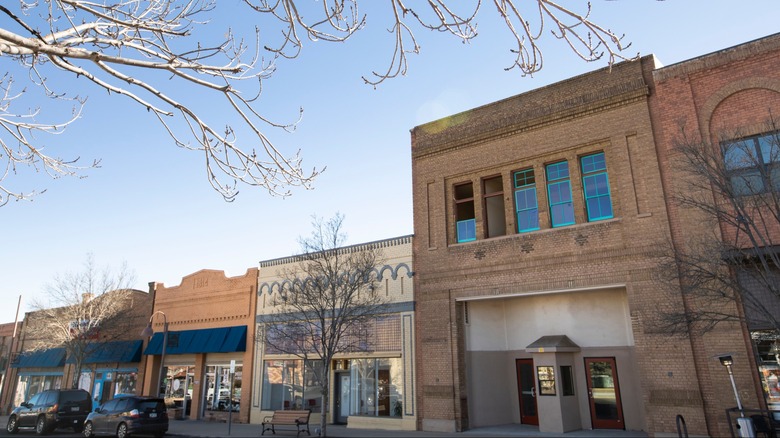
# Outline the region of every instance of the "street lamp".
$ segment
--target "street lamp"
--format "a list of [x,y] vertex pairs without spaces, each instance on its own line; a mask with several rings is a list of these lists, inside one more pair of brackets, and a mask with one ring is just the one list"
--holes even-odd
[[167,318],[164,312],[160,311],[157,311],[152,314],[146,327],[141,333],[141,337],[150,337],[153,335],[152,322],[155,316],[158,314],[162,315],[164,321],[163,330],[163,337],[160,363],[159,370],[158,395],[161,397],[165,395],[160,390],[164,383],[164,378],[163,374],[168,332],[168,325]]
[[721,364],[727,369],[740,414],[740,418],[737,419],[738,431],[738,435],[741,437],[750,438],[755,437],[755,433],[754,426],[751,419],[745,417],[743,407],[738,393],[732,369],[733,361],[731,354],[726,354],[717,356]]

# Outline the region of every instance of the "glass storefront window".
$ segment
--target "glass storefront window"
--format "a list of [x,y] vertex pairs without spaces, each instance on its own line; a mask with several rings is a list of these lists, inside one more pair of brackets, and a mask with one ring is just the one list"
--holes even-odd
[[[206,411],[223,411],[226,413],[231,409],[235,412],[240,411],[240,403],[242,388],[242,364],[236,364],[233,381],[233,390],[231,395],[230,365],[211,365],[207,366],[206,375],[206,390],[204,407]],[[178,390],[183,392],[183,385],[179,384],[182,389]]]
[[17,388],[14,401],[16,407],[18,406],[23,402],[29,399],[36,394],[45,390],[52,389],[61,389],[62,383],[62,375],[25,375],[19,377]]
[[137,377],[137,373],[133,372],[129,372],[125,373],[121,372],[117,372],[115,379],[115,385],[114,394],[136,394]]
[[302,405],[303,395],[303,374],[304,369],[302,360],[271,360],[264,363],[262,390],[261,409],[268,410],[273,410],[292,409],[297,405]]
[[350,415],[401,417],[403,412],[402,401],[402,388],[403,370],[401,358],[382,358],[378,359],[354,359],[350,361],[351,389],[351,404]]

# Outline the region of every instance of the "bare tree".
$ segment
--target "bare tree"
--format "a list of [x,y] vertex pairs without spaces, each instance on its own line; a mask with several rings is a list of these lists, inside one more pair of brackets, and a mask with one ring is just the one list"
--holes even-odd
[[[35,195],[9,187],[9,178],[26,167],[54,176],[83,176],[83,170],[100,166],[99,160],[80,165],[78,158],[66,159],[47,153],[38,134],[58,134],[81,117],[85,97],[68,94],[75,80],[88,81],[94,89],[123,97],[129,105],[139,105],[155,117],[177,146],[203,153],[207,180],[228,201],[238,194],[238,183],[265,188],[271,195],[288,196],[292,187],[310,187],[319,170],[304,170],[299,152],[287,155],[266,136],[267,129],[293,130],[298,122],[280,123],[272,120],[258,110],[263,81],[273,74],[278,57],[297,58],[305,40],[343,42],[365,26],[367,18],[359,12],[359,0],[325,0],[313,4],[292,0],[245,0],[243,5],[281,25],[281,43],[262,45],[258,28],[246,41],[229,29],[213,42],[203,27],[223,9],[241,7],[235,3],[210,0],[119,0],[100,2],[80,0],[19,0],[17,8],[0,4],[0,13],[7,18],[0,32],[0,59],[17,63],[17,69],[7,62],[7,73],[0,77],[0,160],[0,205]],[[540,42],[548,34],[560,40],[586,62],[606,58],[610,64],[624,58],[622,37],[590,20],[590,3],[572,10],[549,0],[492,0],[494,6],[509,32],[514,60],[508,69],[518,68],[524,75],[539,71],[544,66]],[[466,42],[477,36],[477,16],[483,1],[461,2],[438,0],[407,6],[403,0],[388,0],[389,31],[395,42],[388,67],[363,77],[372,86],[407,72],[407,54],[421,51],[413,31],[415,27],[445,33]],[[215,119],[194,104],[195,96],[202,97],[205,93],[221,100],[227,110],[224,120]],[[51,101],[44,108],[37,103],[25,109],[30,84]],[[64,102],[73,106],[71,114],[57,118],[51,107]]]
[[132,291],[129,286],[134,279],[124,266],[115,273],[108,268],[99,269],[95,264],[93,256],[89,254],[82,271],[59,275],[46,287],[45,300],[38,299],[32,303],[33,311],[27,314],[25,341],[29,351],[42,350],[64,346],[69,360],[73,363],[74,371],[70,387],[77,388],[85,360],[91,355],[97,354],[110,341],[122,338],[128,328],[135,322],[130,311],[132,296]]
[[327,409],[329,401],[329,376],[333,358],[340,354],[370,351],[374,342],[373,337],[375,320],[385,309],[386,302],[379,292],[380,285],[377,281],[376,269],[382,262],[379,248],[353,247],[343,247],[346,238],[343,232],[343,216],[338,215],[326,221],[317,218],[313,220],[313,231],[309,237],[300,239],[302,253],[297,257],[299,261],[294,268],[289,268],[280,273],[284,287],[272,300],[273,308],[266,323],[262,339],[265,343],[266,354],[288,354],[297,356],[307,364],[312,364],[313,385],[320,387],[322,398],[320,428],[322,435],[326,437]]
[[681,334],[688,331],[707,332],[723,322],[741,322],[780,334],[780,255],[776,240],[780,237],[780,133],[774,120],[770,117],[762,134],[746,136],[739,132],[722,133],[718,145],[690,137],[684,130],[676,147],[675,170],[684,177],[673,195],[674,200],[683,208],[698,212],[702,218],[701,229],[687,237],[686,241],[678,243],[666,257],[661,270],[663,284],[679,286],[692,305],[688,308],[662,312],[661,328]]

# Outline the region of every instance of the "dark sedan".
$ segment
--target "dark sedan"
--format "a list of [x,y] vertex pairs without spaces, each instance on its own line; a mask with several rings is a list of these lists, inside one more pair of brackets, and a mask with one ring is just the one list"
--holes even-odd
[[164,399],[153,397],[128,396],[116,398],[105,403],[90,413],[85,422],[83,432],[85,437],[89,438],[93,436],[106,434],[115,435],[119,438],[124,438],[129,435],[142,434],[153,435],[157,437],[163,436],[168,430],[169,420]]

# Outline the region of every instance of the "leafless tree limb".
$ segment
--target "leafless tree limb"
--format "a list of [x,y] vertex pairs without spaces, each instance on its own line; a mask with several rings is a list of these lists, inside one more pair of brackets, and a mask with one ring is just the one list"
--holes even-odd
[[780,159],[780,136],[777,125],[770,114],[762,140],[760,154],[756,148],[755,136],[746,137],[738,132],[723,133],[718,145],[691,136],[683,129],[676,147],[675,167],[683,177],[673,195],[676,203],[684,208],[700,212],[710,223],[712,232],[691,236],[669,254],[662,268],[664,283],[679,285],[695,306],[684,311],[678,309],[665,315],[663,324],[671,331],[682,332],[690,328],[699,332],[706,332],[725,322],[742,322],[749,320],[780,334],[780,252],[776,241],[780,231],[780,188],[778,174]]
[[370,350],[374,344],[372,340],[375,332],[373,328],[376,318],[382,314],[386,301],[379,291],[380,287],[376,277],[376,267],[382,265],[381,252],[378,248],[362,248],[358,250],[342,248],[345,240],[342,227],[343,216],[338,215],[326,221],[314,218],[312,236],[299,239],[302,251],[295,267],[287,269],[280,273],[286,287],[272,300],[273,309],[265,326],[265,353],[288,354],[297,356],[305,361],[313,361],[320,364],[314,372],[323,396],[321,429],[326,437],[326,419],[325,410],[328,405],[329,385],[328,377],[332,361],[337,354]]
[[38,299],[32,302],[33,311],[28,314],[25,330],[26,344],[30,351],[42,350],[64,346],[70,360],[74,363],[75,370],[71,386],[76,389],[86,358],[108,342],[121,338],[128,328],[135,322],[129,315],[132,289],[128,286],[133,282],[133,277],[124,266],[117,272],[113,272],[108,268],[98,269],[93,258],[90,254],[85,263],[83,271],[69,273],[57,276],[47,287],[44,299]]
[[[32,194],[9,188],[8,181],[22,166],[44,170],[52,176],[80,176],[82,171],[100,166],[98,161],[78,166],[78,160],[57,158],[47,155],[34,134],[59,133],[80,117],[85,100],[58,90],[70,88],[60,79],[74,81],[81,77],[98,89],[120,96],[152,113],[177,146],[203,153],[207,180],[228,202],[237,196],[239,184],[264,188],[273,196],[288,196],[292,187],[311,188],[318,169],[304,170],[300,151],[286,154],[268,138],[267,129],[294,130],[297,123],[278,123],[263,115],[255,105],[261,95],[263,81],[273,75],[278,58],[298,58],[305,41],[344,42],[367,25],[357,0],[322,0],[315,5],[293,0],[244,0],[243,5],[281,26],[281,43],[261,45],[259,29],[254,29],[254,40],[244,41],[230,30],[212,44],[200,32],[218,12],[216,0],[119,0],[100,2],[81,0],[18,0],[18,8],[0,4],[0,15],[8,19],[0,31],[0,58],[15,63],[50,100],[74,99],[73,115],[56,124],[39,121],[40,110],[12,111],[11,106],[21,106],[19,95],[10,92],[15,78],[12,72],[5,75],[2,84],[5,97],[0,104],[0,157],[6,165],[0,181],[0,205],[11,199],[29,199]],[[517,0],[492,0],[510,33],[516,58],[509,70],[516,67],[525,75],[539,71],[543,65],[540,45],[546,27],[585,61],[594,61],[606,56],[610,64],[625,57],[622,37],[590,20],[590,3],[581,13],[548,0],[530,0],[531,12],[522,11]],[[362,78],[373,87],[407,72],[407,54],[420,52],[414,28],[446,33],[466,43],[477,36],[477,16],[483,0],[467,3],[433,0],[408,6],[404,0],[388,0],[388,16],[394,43],[388,66]],[[191,101],[191,94],[209,93],[229,108],[225,121],[216,121]],[[181,93],[180,86],[192,87],[199,93]],[[263,47],[271,56],[267,61],[259,55]]]

